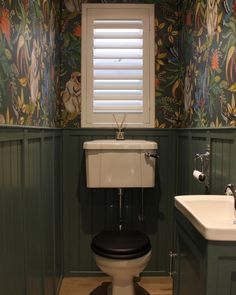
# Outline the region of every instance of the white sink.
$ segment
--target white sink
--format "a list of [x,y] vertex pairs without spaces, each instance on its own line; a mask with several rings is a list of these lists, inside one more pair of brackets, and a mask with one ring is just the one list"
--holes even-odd
[[175,196],[175,206],[192,224],[207,240],[226,241],[236,241],[236,225],[234,222],[236,219],[236,212],[234,209],[234,199],[232,196],[220,195],[184,195],[180,196]]

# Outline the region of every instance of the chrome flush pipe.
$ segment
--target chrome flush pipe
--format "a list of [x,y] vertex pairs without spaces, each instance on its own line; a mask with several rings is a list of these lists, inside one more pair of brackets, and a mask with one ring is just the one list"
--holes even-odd
[[122,229],[123,223],[123,193],[124,195],[123,190],[122,188],[118,188],[119,205],[119,231],[123,230]]

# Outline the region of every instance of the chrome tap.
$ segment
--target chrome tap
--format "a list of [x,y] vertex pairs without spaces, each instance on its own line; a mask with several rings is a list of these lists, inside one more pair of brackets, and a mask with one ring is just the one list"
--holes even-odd
[[228,195],[233,196],[234,198],[234,208],[236,211],[236,195],[235,186],[232,184],[228,184],[225,189],[225,194]]

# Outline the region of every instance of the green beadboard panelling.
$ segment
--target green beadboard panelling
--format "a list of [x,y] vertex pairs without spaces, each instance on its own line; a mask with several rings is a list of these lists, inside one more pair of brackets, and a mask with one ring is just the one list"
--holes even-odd
[[196,129],[190,129],[177,131],[177,151],[178,149],[177,157],[178,161],[177,188],[177,194],[200,194],[205,192],[203,184],[197,182],[197,180],[193,179],[192,174],[194,167],[193,155],[197,153],[204,153],[209,146],[211,151],[210,160],[210,193],[223,194],[225,186],[229,183],[236,183],[236,169],[235,165],[236,141],[236,136],[235,129],[230,128],[228,129],[204,129],[200,130]]
[[62,231],[61,222],[62,216],[61,212],[62,208],[61,189],[61,132],[54,130],[38,130],[19,128],[1,128],[0,137],[0,164],[1,168],[0,175],[0,235],[1,239],[0,248],[0,280],[2,293],[9,295],[56,295],[59,288],[62,275]]
[[54,250],[55,284],[56,294],[58,294],[62,277],[63,271],[63,241],[62,228],[63,216],[62,212],[63,208],[62,199],[62,139],[59,132],[54,139],[54,184],[54,212],[55,216],[54,223],[54,246],[55,252]]
[[42,282],[43,278],[43,239],[42,231],[43,231],[41,219],[43,217],[41,197],[42,190],[41,175],[41,138],[31,139],[27,141],[27,149],[25,152],[25,185],[24,200],[25,216],[24,220],[25,236],[25,260],[26,280],[27,294],[32,295],[42,295],[43,290],[43,286]]
[[[0,164],[3,168],[0,172],[0,206],[1,216],[0,231],[1,239],[5,238],[4,243],[0,243],[0,269],[1,273],[0,278],[5,294],[24,295],[48,295],[55,294],[60,285],[62,273],[67,276],[72,275],[92,275],[100,273],[94,262],[90,248],[91,239],[99,231],[105,229],[113,229],[117,227],[117,191],[113,189],[86,189],[85,161],[84,152],[82,148],[84,141],[102,138],[114,138],[114,130],[91,129],[54,130],[50,129],[0,128]],[[210,181],[212,193],[222,193],[226,184],[230,182],[235,182],[236,168],[234,157],[236,150],[236,131],[232,129],[184,129],[180,130],[168,129],[151,129],[139,130],[131,129],[125,131],[127,138],[137,138],[157,141],[159,146],[158,153],[161,157],[157,160],[156,175],[156,188],[144,189],[144,209],[145,219],[143,223],[138,222],[138,216],[140,209],[142,189],[125,189],[124,204],[125,228],[144,230],[150,238],[153,250],[152,258],[145,274],[163,275],[168,273],[168,253],[172,246],[173,196],[179,194],[204,193],[204,187],[193,179],[192,174],[194,166],[193,157],[195,153],[203,153],[209,143],[211,150]],[[12,274],[13,264],[15,272]],[[64,229],[62,237],[62,224]],[[15,284],[11,284],[13,278]]]
[[42,166],[43,179],[42,186],[43,190],[42,197],[42,201],[44,208],[44,214],[41,216],[43,224],[44,240],[44,251],[43,255],[44,261],[44,294],[49,295],[54,293],[54,274],[55,270],[54,259],[54,241],[55,237],[54,234],[55,212],[53,199],[54,199],[54,181],[54,150],[53,137],[46,137],[41,141],[42,147],[41,151],[42,155]]
[[24,248],[23,214],[22,197],[22,180],[21,175],[22,153],[22,141],[12,141],[10,142],[1,142],[0,145],[0,222],[0,276],[1,294],[17,295],[25,295],[24,274]]

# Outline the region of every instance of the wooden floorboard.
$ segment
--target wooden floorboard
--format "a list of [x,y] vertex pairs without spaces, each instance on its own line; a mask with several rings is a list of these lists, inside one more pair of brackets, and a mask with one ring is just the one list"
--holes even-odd
[[[110,284],[110,277],[74,277],[72,278],[64,278],[62,284],[61,289],[59,295],[107,295],[107,289]],[[136,286],[136,295],[172,295],[172,280],[168,277],[142,277],[140,282]]]

